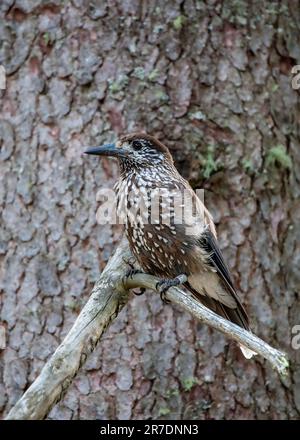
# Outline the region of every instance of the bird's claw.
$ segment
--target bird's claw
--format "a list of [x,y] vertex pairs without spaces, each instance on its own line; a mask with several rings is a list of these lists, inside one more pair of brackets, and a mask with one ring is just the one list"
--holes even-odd
[[130,267],[126,273],[125,277],[127,278],[131,278],[132,279],[135,274],[142,273],[139,269],[131,268]]
[[[126,284],[126,279],[130,278],[132,279],[135,274],[142,273],[142,271],[133,268],[129,268],[125,275],[123,279],[123,283]],[[139,296],[145,293],[146,288],[140,288],[139,291],[136,291],[132,290],[132,291],[135,295]]]
[[[142,271],[138,269],[135,268],[134,263],[136,263],[136,259],[133,257],[128,258],[130,259],[124,258],[123,259],[123,260],[129,267],[125,275],[124,279],[130,278],[132,279],[135,274],[142,273]],[[146,288],[140,288],[139,291],[135,291],[133,290],[131,291],[135,294],[133,295],[139,296],[145,293]]]
[[133,257],[128,257],[130,258],[123,257],[123,260],[125,264],[129,266],[129,268],[126,273],[125,276],[125,278],[130,278],[132,279],[134,275],[138,273],[142,273],[140,269],[137,269],[135,265],[136,261],[137,260]]
[[140,291],[136,291],[132,290],[133,294],[137,296],[140,296],[144,294],[146,290],[146,289],[142,287],[138,290]]
[[168,289],[173,285],[169,283],[173,280],[166,279],[163,279],[156,283],[156,290],[159,292],[161,300],[166,304],[170,303],[170,302],[166,297],[166,293]]
[[133,256],[128,258],[124,257],[123,258],[124,263],[130,267],[132,269],[136,268],[135,267],[136,260]]
[[157,282],[156,285],[156,289],[159,293],[162,301],[167,304],[171,301],[166,298],[166,294],[169,288],[172,287],[177,286],[186,282],[187,278],[185,274],[182,274],[172,279],[163,279]]
[[165,304],[170,304],[171,302],[171,301],[167,299],[166,295],[166,291],[162,291],[161,293],[160,291],[160,295],[161,301]]

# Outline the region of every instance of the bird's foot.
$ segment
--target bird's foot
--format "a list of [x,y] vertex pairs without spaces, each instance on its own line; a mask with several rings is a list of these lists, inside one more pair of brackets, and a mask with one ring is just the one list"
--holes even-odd
[[171,302],[166,298],[166,293],[170,287],[172,287],[180,285],[186,282],[188,277],[184,274],[182,274],[172,279],[163,279],[156,283],[156,290],[158,290],[160,297],[163,302],[167,304]]
[[[141,270],[136,268],[134,264],[136,263],[136,259],[133,257],[128,258],[130,259],[123,258],[123,260],[129,267],[128,271],[126,272],[125,279],[127,278],[131,278],[132,279],[134,275],[139,273],[143,273]],[[135,294],[133,295],[139,296],[145,293],[146,288],[141,288],[137,291],[133,290],[131,291]]]
[[142,273],[142,271],[138,269],[134,268],[129,268],[126,273],[125,276],[126,278],[130,278],[132,279],[135,274]]
[[145,288],[141,287],[138,291],[132,290],[133,294],[137,296],[140,296],[144,294],[146,290]]
[[130,269],[135,269],[136,259],[136,258],[132,256],[128,258],[124,257],[123,258],[124,263],[130,267]]
[[125,264],[129,266],[129,267],[125,275],[125,278],[132,278],[134,274],[141,273],[141,270],[136,267],[136,264],[137,262],[134,256],[127,258],[123,257],[123,260]]

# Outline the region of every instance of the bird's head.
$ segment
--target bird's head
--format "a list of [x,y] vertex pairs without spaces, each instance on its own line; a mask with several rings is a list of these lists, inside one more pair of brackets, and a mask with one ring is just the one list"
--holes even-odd
[[85,150],[85,153],[95,155],[117,157],[122,165],[126,168],[130,167],[134,167],[138,168],[143,167],[151,167],[160,166],[166,164],[172,164],[173,160],[168,148],[159,141],[153,137],[144,133],[134,133],[123,136],[114,144],[108,144],[98,147],[92,147]]

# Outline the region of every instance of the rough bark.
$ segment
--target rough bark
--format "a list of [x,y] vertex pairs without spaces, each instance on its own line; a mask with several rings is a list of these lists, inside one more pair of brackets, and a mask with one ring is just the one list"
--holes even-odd
[[121,228],[96,225],[97,187],[114,185],[118,168],[110,161],[99,162],[82,156],[82,146],[111,140],[119,133],[139,128],[156,135],[170,147],[179,169],[195,187],[205,187],[206,204],[214,213],[221,245],[251,319],[254,332],[272,345],[288,353],[291,360],[291,378],[282,381],[266,363],[245,361],[238,349],[221,335],[199,324],[188,314],[169,306],[162,306],[160,299],[150,293],[130,300],[59,405],[52,410],[48,418],[176,418],[215,418],[300,418],[300,350],[291,349],[292,326],[299,324],[300,236],[300,205],[299,92],[291,88],[291,66],[300,63],[300,12],[297,1],[190,1],[145,2],[134,0],[102,2],[82,1],[3,0],[0,6],[0,64],[5,65],[7,73],[7,91],[1,91],[0,126],[0,204],[1,208],[0,251],[1,326],[6,329],[6,348],[1,353],[0,376],[0,410],[5,415],[36,376],[70,328],[121,235]]

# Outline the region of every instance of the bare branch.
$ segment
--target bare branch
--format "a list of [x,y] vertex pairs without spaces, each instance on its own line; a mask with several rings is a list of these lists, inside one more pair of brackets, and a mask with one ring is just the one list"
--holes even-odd
[[[255,352],[270,362],[273,368],[277,370],[282,375],[286,375],[289,364],[286,354],[272,347],[254,334],[243,329],[237,325],[223,318],[199,303],[180,288],[176,287],[171,287],[166,293],[166,298],[173,303],[178,305],[190,313],[202,322],[217,330],[221,331],[224,335]],[[144,274],[137,274],[130,278],[126,278],[126,288],[142,287],[156,290],[156,285],[159,279],[150,275]]]
[[[70,385],[72,380],[86,360],[109,325],[117,316],[119,312],[128,300],[128,288],[143,287],[156,290],[157,278],[146,274],[137,274],[130,278],[125,278],[128,267],[125,261],[130,259],[131,255],[127,241],[124,239],[109,262],[95,286],[87,303],[78,317],[70,331],[50,359],[45,365],[37,378],[8,414],[6,419],[41,419],[47,416],[53,405],[60,400]],[[171,302],[178,305],[206,324],[220,331],[224,334],[266,358],[280,374],[285,374],[288,367],[288,361],[285,354],[273,348],[259,338],[217,315],[196,301],[181,289],[174,287],[169,289],[166,295]]]

